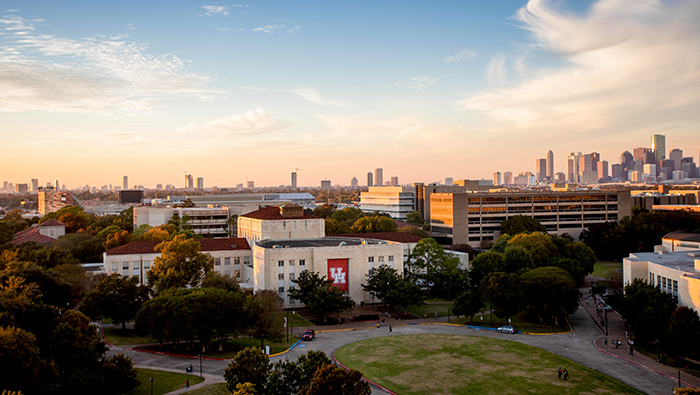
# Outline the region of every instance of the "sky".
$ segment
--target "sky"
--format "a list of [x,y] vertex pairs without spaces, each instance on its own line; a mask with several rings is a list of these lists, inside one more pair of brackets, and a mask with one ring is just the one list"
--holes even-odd
[[366,174],[380,166],[386,180],[395,175],[402,184],[462,179],[492,178],[492,172],[535,171],[535,160],[554,150],[556,172],[565,172],[568,152],[599,152],[603,160],[618,164],[620,152],[650,146],[651,134],[665,134],[667,150],[678,147],[698,161],[700,138],[700,7],[699,1],[612,0],[450,1],[257,1],[236,2],[154,1],[3,1],[0,7],[0,179],[19,184],[38,177],[41,186],[55,179],[69,187],[119,185],[126,174],[131,185],[184,184],[185,172],[205,179],[205,186],[231,186],[251,180],[258,186],[289,185],[291,172],[298,169],[298,186],[318,186],[323,178],[347,186],[353,176],[366,185]]

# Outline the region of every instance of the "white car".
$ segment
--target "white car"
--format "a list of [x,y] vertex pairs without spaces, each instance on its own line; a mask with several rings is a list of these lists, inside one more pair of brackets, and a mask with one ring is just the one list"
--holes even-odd
[[504,333],[515,334],[516,332],[515,328],[513,326],[507,325],[509,326],[502,326],[497,328],[497,331],[500,333]]

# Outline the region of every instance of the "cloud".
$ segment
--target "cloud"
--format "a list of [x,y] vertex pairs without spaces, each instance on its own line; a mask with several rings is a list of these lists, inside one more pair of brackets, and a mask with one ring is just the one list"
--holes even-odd
[[315,89],[307,87],[297,87],[288,91],[293,93],[305,99],[321,105],[328,106],[343,108],[348,107],[345,103],[335,100],[322,97],[319,92]]
[[270,34],[275,31],[275,30],[280,29],[285,27],[285,25],[278,25],[275,24],[271,25],[267,25],[265,26],[252,29],[255,32],[264,32],[268,34]]
[[129,24],[125,26],[130,30],[137,30],[136,26],[135,28],[133,24]]
[[[562,65],[525,69],[524,60],[516,62],[515,69],[526,76],[522,79],[472,95],[458,104],[463,108],[484,114],[492,130],[515,131],[537,131],[554,135],[587,132],[602,136],[670,126],[674,130],[686,130],[697,125],[700,118],[700,59],[700,2],[692,0],[664,3],[653,0],[601,0],[596,2],[582,15],[554,9],[547,0],[532,0],[517,12],[515,18],[533,37],[530,51],[544,53],[547,57],[559,59]],[[492,83],[506,84],[508,56],[492,59],[487,75]]]
[[454,55],[451,55],[441,60],[446,63],[453,63],[466,62],[475,59],[478,55],[477,53],[471,50],[467,49],[462,49]]
[[108,131],[104,132],[71,130],[71,131],[59,133],[58,136],[66,139],[89,142],[95,146],[120,147],[151,146],[153,144],[140,133],[120,131]]
[[275,118],[271,112],[267,112],[260,108],[253,110],[249,110],[242,114],[236,114],[228,117],[216,119],[203,125],[191,124],[186,125],[177,129],[176,133],[184,134],[199,133],[209,137],[222,138],[233,137],[243,135],[257,135],[270,133],[285,128],[289,126],[289,124]]
[[202,16],[226,16],[230,14],[231,8],[236,7],[242,7],[241,3],[230,6],[214,5],[209,5],[199,6],[206,12]]
[[36,20],[29,21],[19,17],[0,17],[0,29],[10,30],[23,35],[0,36],[0,102],[0,112],[36,111],[59,112],[93,112],[108,115],[143,115],[152,113],[164,105],[165,100],[179,96],[197,97],[216,93],[206,87],[211,78],[190,72],[189,62],[171,54],[152,55],[147,44],[125,41],[124,36],[83,38],[76,40],[34,33]]
[[416,77],[410,78],[406,81],[400,80],[396,82],[396,86],[416,89],[423,89],[430,86],[435,85],[439,82],[439,79],[425,76],[420,77]]

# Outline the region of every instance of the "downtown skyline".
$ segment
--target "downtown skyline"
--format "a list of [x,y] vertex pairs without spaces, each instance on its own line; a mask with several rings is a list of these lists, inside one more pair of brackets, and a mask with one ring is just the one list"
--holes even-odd
[[323,178],[344,186],[379,166],[405,184],[445,179],[490,179],[493,171],[532,171],[532,158],[554,150],[554,172],[565,172],[568,152],[596,152],[613,164],[622,152],[635,147],[649,147],[649,135],[666,134],[666,148],[681,148],[686,156],[698,157],[700,116],[695,110],[700,104],[700,37],[700,4],[692,1],[606,1],[588,2],[507,1],[486,4],[401,2],[337,4],[319,2],[217,3],[174,1],[166,7],[156,4],[98,2],[68,6],[46,1],[31,2],[7,1],[0,12],[0,110],[2,147],[0,179],[24,184],[37,177],[42,185],[57,178],[67,186],[117,184],[125,174],[137,185],[183,184],[184,171],[222,188],[254,180],[256,186],[288,185],[291,172],[298,168],[299,186],[318,185]]

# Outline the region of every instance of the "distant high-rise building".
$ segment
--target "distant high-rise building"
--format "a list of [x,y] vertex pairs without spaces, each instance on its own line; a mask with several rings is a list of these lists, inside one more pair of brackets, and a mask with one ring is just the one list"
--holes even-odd
[[590,154],[591,158],[591,170],[596,170],[597,172],[598,167],[598,163],[600,160],[600,154],[596,152],[593,152]]
[[31,179],[31,191],[34,192],[38,192],[38,179]]
[[597,165],[598,177],[601,179],[607,179],[609,175],[608,171],[609,167],[608,161],[603,160],[598,162],[597,161]]
[[454,184],[454,182],[453,177],[446,177],[445,180],[445,185],[450,186]]
[[185,188],[192,189],[190,188],[194,188],[194,179],[192,175],[190,174],[185,174]]
[[197,180],[197,189],[204,189],[204,181],[203,177],[198,177]]
[[669,159],[673,161],[674,163],[674,170],[681,170],[681,165],[683,157],[683,151],[679,149],[674,149],[669,152]]
[[123,184],[122,189],[124,190],[128,190],[128,176],[123,176]]
[[248,189],[252,189],[256,186],[254,186],[254,181],[247,181],[247,187]]
[[513,183],[513,176],[512,172],[508,171],[507,171],[503,173],[503,184],[508,185],[512,185]]
[[331,181],[329,180],[322,180],[321,183],[321,189],[324,190],[329,190],[331,187]]
[[383,169],[381,168],[376,168],[375,171],[374,181],[376,186],[382,186],[383,184]]
[[651,136],[651,149],[655,156],[655,163],[658,163],[666,158],[665,154],[666,150],[665,145],[665,135],[656,134]]
[[17,183],[19,184],[15,184],[15,193],[27,193],[28,191],[28,184],[24,183]]
[[291,188],[297,188],[297,174],[296,172],[292,172],[291,175]]
[[355,177],[354,176],[351,180],[351,187],[353,188],[357,188],[358,186],[358,179]]
[[494,173],[493,174],[493,181],[494,185],[502,185],[501,173],[500,172],[496,172]]
[[536,162],[536,178],[537,182],[543,182],[546,176],[547,168],[547,163],[546,159],[537,159]]
[[565,173],[561,172],[557,172],[555,175],[555,176],[553,181],[557,183],[565,183],[566,181],[566,177]]
[[162,184],[156,184],[156,188],[157,190],[161,190],[163,189]]
[[59,182],[56,178],[54,181],[54,188],[56,191],[60,190],[60,187]]
[[367,175],[367,187],[374,186],[373,178],[373,174],[372,172],[368,172]]
[[625,178],[623,173],[625,168],[623,164],[614,164],[611,166],[612,172],[612,178],[615,179],[621,179]]
[[551,180],[555,179],[554,178],[554,154],[552,150],[549,150],[546,157],[547,165],[547,172],[546,176]]
[[398,181],[398,177],[396,176],[392,176],[391,179],[391,186],[397,186],[399,185]]
[[567,158],[567,180],[571,183],[578,183],[579,163],[579,159],[582,154],[579,152],[571,152]]
[[630,169],[633,167],[634,163],[634,156],[628,151],[624,151],[620,156],[620,158],[619,163],[623,165],[623,170]]

